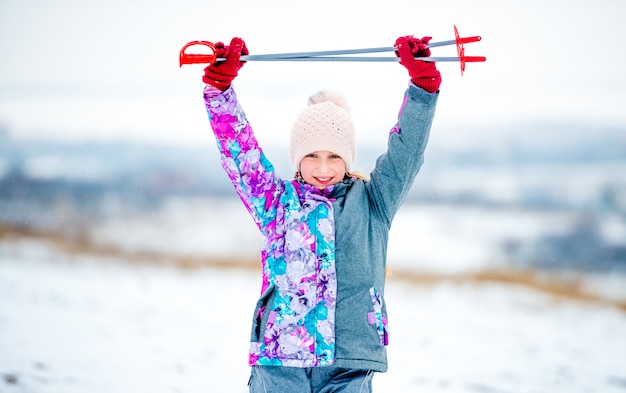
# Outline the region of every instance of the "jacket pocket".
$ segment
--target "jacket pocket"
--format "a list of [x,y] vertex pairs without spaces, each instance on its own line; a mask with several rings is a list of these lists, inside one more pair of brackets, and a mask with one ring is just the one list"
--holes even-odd
[[380,345],[384,346],[388,345],[388,331],[387,320],[385,315],[383,311],[383,303],[384,303],[382,295],[374,286],[370,290],[370,294],[372,301],[372,305],[373,311],[368,313],[368,322],[376,328],[380,341]]
[[273,302],[275,290],[275,286],[271,286],[261,297],[257,302],[252,323],[251,342],[260,342],[262,339],[268,319],[271,313],[271,306]]

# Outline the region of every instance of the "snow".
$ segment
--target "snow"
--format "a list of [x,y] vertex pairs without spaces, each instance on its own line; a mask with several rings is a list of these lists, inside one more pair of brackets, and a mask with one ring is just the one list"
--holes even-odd
[[[132,266],[117,260],[97,260],[92,257],[68,257],[46,248],[35,254],[28,250],[33,244],[23,244],[2,253],[11,255],[0,264],[0,356],[0,373],[17,376],[18,382],[12,391],[65,392],[135,392],[140,391],[187,392],[211,390],[212,380],[219,376],[224,386],[245,386],[248,316],[243,303],[255,296],[254,285],[245,285],[254,280],[250,273],[205,271],[189,272],[164,268]],[[228,303],[218,305],[214,299],[221,299],[226,291],[232,291]],[[0,392],[13,386],[0,384]]]
[[162,253],[173,253],[179,255],[208,255],[212,257],[256,257],[260,249],[261,238],[257,228],[239,200],[212,198],[172,198],[163,207],[148,215],[142,213],[135,216],[124,215],[116,218],[110,218],[92,227],[93,239],[100,244],[107,246],[114,246],[129,251],[154,251]]
[[[120,392],[246,392],[249,370],[246,362],[250,321],[260,282],[254,269],[179,268],[144,264],[122,258],[65,253],[40,240],[5,240],[0,241],[0,392]],[[391,277],[386,290],[391,332],[389,351],[390,372],[374,377],[374,388],[377,393],[436,392],[558,392],[626,392],[626,313],[607,304],[561,299],[521,286],[490,283],[441,281],[430,284],[416,285]]]

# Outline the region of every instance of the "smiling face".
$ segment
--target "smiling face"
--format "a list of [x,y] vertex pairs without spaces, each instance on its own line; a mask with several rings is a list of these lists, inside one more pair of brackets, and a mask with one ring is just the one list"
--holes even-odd
[[346,172],[346,165],[342,158],[338,155],[329,151],[315,151],[304,156],[300,163],[300,172],[302,177],[305,182],[312,185],[321,190],[323,190],[327,187],[338,183],[342,181]]

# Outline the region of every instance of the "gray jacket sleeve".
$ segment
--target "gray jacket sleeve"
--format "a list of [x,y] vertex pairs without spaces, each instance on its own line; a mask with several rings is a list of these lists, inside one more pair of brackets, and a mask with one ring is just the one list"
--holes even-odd
[[378,158],[371,174],[371,179],[368,184],[371,197],[372,206],[390,225],[395,214],[405,200],[414,180],[424,161],[424,156],[435,111],[438,93],[431,94],[411,83],[405,94],[396,125],[390,131],[387,151]]

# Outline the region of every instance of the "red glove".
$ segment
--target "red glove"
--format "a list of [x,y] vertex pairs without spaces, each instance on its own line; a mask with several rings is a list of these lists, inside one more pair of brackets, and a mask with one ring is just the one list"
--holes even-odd
[[397,49],[396,54],[400,58],[400,62],[409,72],[412,82],[418,86],[431,93],[438,91],[441,83],[441,77],[440,72],[436,69],[435,62],[428,62],[415,59],[415,57],[430,57],[430,49],[426,48],[432,37],[424,37],[421,39],[414,38],[413,36],[405,36],[397,39],[395,45]]
[[205,74],[202,78],[204,82],[213,86],[223,91],[227,89],[231,84],[233,80],[238,74],[239,69],[246,63],[240,60],[241,55],[248,55],[249,53],[244,41],[240,38],[236,37],[231,40],[230,46],[225,46],[223,42],[218,42],[215,46],[215,55],[219,58],[225,58],[226,60],[214,63],[205,68]]

